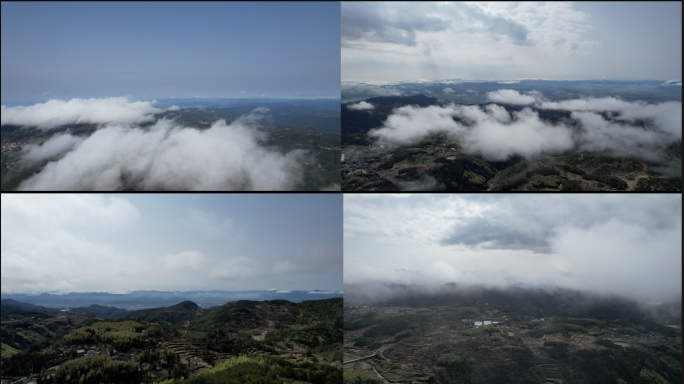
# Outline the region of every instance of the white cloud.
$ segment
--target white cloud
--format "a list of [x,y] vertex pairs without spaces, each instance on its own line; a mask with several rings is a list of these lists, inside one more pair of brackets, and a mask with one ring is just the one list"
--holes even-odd
[[12,281],[14,287],[21,286],[21,291],[38,292],[44,291],[77,289],[85,284],[91,284],[104,276],[97,274],[82,274],[76,279],[67,280],[63,276],[74,276],[73,272],[100,263],[101,273],[109,276],[120,268],[121,263],[132,269],[139,263],[116,251],[111,245],[94,241],[75,235],[72,231],[76,229],[100,229],[113,233],[136,223],[140,218],[140,211],[125,198],[94,195],[72,195],[68,194],[46,195],[13,195],[3,194],[1,212],[2,217],[1,242],[2,253],[1,270],[2,281]]
[[41,172],[22,183],[19,190],[118,190],[132,187],[145,190],[283,190],[294,188],[301,180],[300,162],[307,156],[304,150],[293,150],[285,155],[258,144],[266,135],[249,125],[259,120],[258,113],[268,110],[258,108],[252,114],[239,118],[228,126],[223,119],[218,121],[205,131],[181,126],[170,120],[162,119],[146,131],[124,125],[111,125],[98,130],[58,161],[49,163]]
[[68,101],[58,100],[51,100],[45,103],[40,103],[30,106],[8,107],[2,104],[0,118],[2,125],[8,124],[28,126],[36,126],[43,129],[48,129],[67,124],[88,123],[98,124],[113,123],[124,123],[133,124],[153,120],[153,114],[163,112],[163,109],[155,108],[156,101],[144,101],[132,102],[123,97],[99,99],[82,99],[76,98]]
[[375,109],[373,105],[365,101],[362,101],[356,104],[349,104],[348,103],[347,108],[351,110],[370,110]]
[[339,264],[342,259],[342,255],[336,250],[320,246],[309,246],[311,247],[301,248],[296,250],[287,256],[273,266],[272,270],[274,274],[303,273],[308,273],[317,272],[326,267]]
[[[673,141],[674,137],[661,129],[645,129],[607,120],[596,112],[572,112],[571,117],[580,122],[583,130],[578,139],[578,144],[582,150],[591,151],[602,151],[608,149],[612,150],[615,155],[622,156],[634,156],[648,160],[659,161],[661,154],[657,149],[662,148]],[[681,139],[681,128],[678,134]]]
[[22,158],[24,161],[33,162],[51,158],[58,156],[70,151],[79,145],[85,140],[83,137],[61,134],[53,135],[49,140],[41,144],[28,144],[22,147]]
[[[509,115],[502,106],[488,105],[484,111],[477,106],[462,106],[453,104],[444,107],[432,106],[424,108],[409,106],[398,108],[387,119],[381,128],[369,131],[369,136],[396,143],[405,144],[416,142],[434,133],[447,133],[452,139],[460,139],[468,151],[481,153],[492,159],[504,159],[516,153],[530,158],[540,152],[566,150],[572,148],[573,142],[570,129],[562,124],[556,127],[547,124],[541,121],[537,113],[527,109]],[[469,125],[456,122],[453,117],[458,117],[466,121]]]
[[245,91],[240,92],[243,94],[244,94],[247,92]]
[[456,92],[451,88],[446,88],[442,90],[443,93],[447,93],[447,94]]
[[624,120],[633,121],[637,119],[650,119],[654,120],[657,130],[671,135],[676,138],[681,138],[682,130],[682,115],[681,102],[667,102],[655,104],[649,104],[641,101],[631,102],[624,101],[618,98],[610,97],[604,98],[589,98],[569,100],[558,102],[544,102],[538,107],[542,109],[550,109],[576,111],[590,111],[594,112],[605,111],[617,112],[620,113],[619,119]]
[[1,199],[2,203],[2,220],[7,223],[12,222],[13,226],[2,226],[3,233],[16,231],[22,232],[31,227],[38,229],[43,228],[52,230],[67,225],[102,226],[115,228],[131,224],[140,218],[140,213],[137,208],[125,199],[116,197],[106,198],[96,195],[77,195],[67,194],[45,195],[31,195],[3,194]]
[[541,98],[541,94],[538,92],[532,93],[529,95],[521,95],[518,91],[505,89],[500,89],[493,92],[489,92],[486,94],[488,99],[493,102],[499,103],[524,105],[531,104],[537,102]]
[[[494,160],[503,159],[515,154],[530,157],[547,152],[557,152],[573,149],[584,151],[598,151],[611,150],[615,156],[633,156],[651,161],[662,161],[662,148],[677,139],[681,139],[682,128],[681,103],[675,102],[652,104],[641,102],[627,102],[614,98],[592,98],[550,102],[546,101],[541,93],[532,90],[525,96],[516,91],[503,89],[486,94],[491,101],[502,103],[523,105],[530,104],[536,108],[572,111],[570,118],[579,123],[580,129],[570,128],[565,120],[552,124],[540,119],[538,113],[529,108],[510,113],[502,106],[491,104],[485,107],[456,105],[421,107],[408,106],[395,109],[380,128],[369,131],[368,135],[383,141],[401,144],[410,144],[436,133],[446,133],[452,139],[461,141],[469,152],[482,154]],[[646,129],[630,124],[642,118],[651,123]],[[611,119],[607,119],[598,113],[602,111],[619,112]],[[453,118],[462,119],[459,123]]]
[[172,106],[168,108],[167,107],[167,111],[175,111],[180,110],[180,107],[176,105],[174,105]]

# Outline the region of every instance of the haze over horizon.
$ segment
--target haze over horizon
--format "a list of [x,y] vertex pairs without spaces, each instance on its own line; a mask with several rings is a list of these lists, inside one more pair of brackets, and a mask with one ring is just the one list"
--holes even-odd
[[2,2],[2,102],[44,102],[50,100],[61,100],[120,97],[136,100],[148,100],[166,98],[202,98],[213,97],[236,98],[267,97],[276,98],[338,98],[340,93],[339,75],[340,71],[339,33],[340,9],[337,3],[271,3],[267,6],[247,2],[237,3],[187,2],[157,3],[151,2],[131,3],[63,2],[41,3]]
[[568,80],[582,79],[633,80],[681,80],[681,2],[577,2],[466,3],[452,2],[364,3],[342,2],[342,82],[367,82],[375,84],[423,79],[430,81],[442,79],[500,80],[535,79]]
[[137,290],[280,290],[342,290],[342,195],[185,195],[181,194],[145,195],[96,195],[72,194],[30,195],[2,194],[2,258],[1,263],[2,293],[35,293],[59,291],[82,292],[121,292]]
[[529,195],[422,195],[348,195],[344,197],[344,284],[417,285],[436,285],[454,282],[460,286],[481,285],[492,287],[505,287],[513,285],[557,287],[609,295],[618,295],[645,301],[681,300],[681,195]]

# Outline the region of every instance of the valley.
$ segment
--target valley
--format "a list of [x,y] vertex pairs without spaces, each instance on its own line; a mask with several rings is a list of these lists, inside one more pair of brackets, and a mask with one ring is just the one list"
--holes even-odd
[[[587,383],[604,382],[599,377],[613,377],[626,380],[634,374],[674,383],[681,374],[681,303],[677,315],[655,319],[651,316],[638,317],[645,312],[619,304],[621,310],[605,308],[601,315],[598,307],[570,310],[557,305],[543,307],[538,303],[524,306],[473,300],[461,301],[462,296],[450,299],[444,294],[439,301],[457,303],[423,308],[413,307],[408,302],[402,311],[384,311],[390,304],[365,302],[362,306],[351,304],[345,306],[344,372],[361,372],[366,379],[381,377],[385,383],[438,383],[459,382],[482,383],[510,382],[549,383]],[[625,310],[632,313],[625,318],[618,314]],[[405,300],[396,299],[394,305]],[[535,301],[530,295],[529,302]]]

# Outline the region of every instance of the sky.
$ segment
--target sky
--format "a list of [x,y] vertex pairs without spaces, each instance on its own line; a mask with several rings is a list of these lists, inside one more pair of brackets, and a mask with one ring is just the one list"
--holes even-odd
[[342,81],[364,81],[377,83],[421,79],[431,80],[446,79],[489,80],[534,79],[565,80],[589,79],[630,80],[681,80],[682,62],[682,2],[523,2],[519,3],[413,2],[342,2],[342,37]]
[[268,2],[1,2],[1,86],[2,102],[36,102],[54,99],[126,97],[138,100],[149,100],[157,98],[224,97],[228,98],[255,97],[340,98],[340,4],[333,2]]
[[492,195],[464,194],[455,195],[405,194],[345,194],[344,200],[344,285],[370,283],[430,285],[454,282],[460,285],[479,285],[502,287],[517,284],[529,287],[558,287],[626,296],[647,301],[681,300],[682,278],[682,199],[680,194],[599,195],[501,194]]
[[2,194],[1,261],[1,293],[34,293],[58,291],[75,292],[124,292],[136,290],[342,290],[342,196],[338,194],[35,194]]

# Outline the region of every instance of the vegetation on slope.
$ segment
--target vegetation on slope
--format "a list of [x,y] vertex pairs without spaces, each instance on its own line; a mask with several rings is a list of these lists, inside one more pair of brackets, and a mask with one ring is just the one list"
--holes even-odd
[[244,355],[235,357],[221,363],[209,371],[187,379],[177,379],[164,381],[159,384],[242,384],[246,383],[277,384],[297,382],[328,384],[342,383],[343,377],[341,367],[326,365],[318,365],[306,362],[292,362],[278,357],[262,355],[258,356],[250,355]]

